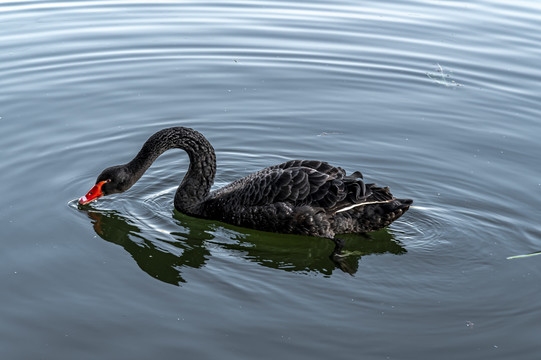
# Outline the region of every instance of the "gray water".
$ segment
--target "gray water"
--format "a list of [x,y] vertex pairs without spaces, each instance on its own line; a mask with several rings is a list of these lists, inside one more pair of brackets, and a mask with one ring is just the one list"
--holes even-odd
[[[535,1],[222,1],[9,1],[0,3],[0,359],[9,359],[469,359],[533,359],[539,355],[541,256],[507,259],[541,250],[540,172],[541,6]],[[374,233],[347,236],[345,250],[350,275],[329,259],[334,244],[324,239],[266,233],[188,217],[173,210],[173,194],[188,166],[188,157],[180,151],[165,153],[130,191],[78,208],[73,201],[88,191],[103,168],[130,160],[153,132],[169,126],[189,126],[202,132],[216,148],[218,167],[215,188],[264,167],[297,158],[324,160],[350,171],[361,170],[367,181],[390,186],[395,196],[415,199],[414,207],[388,228]]]

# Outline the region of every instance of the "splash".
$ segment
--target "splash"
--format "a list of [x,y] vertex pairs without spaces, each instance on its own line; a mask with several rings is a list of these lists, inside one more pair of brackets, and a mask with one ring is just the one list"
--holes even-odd
[[436,83],[447,87],[459,87],[463,85],[459,83],[458,83],[451,79],[450,74],[445,72],[442,66],[438,63],[437,62],[437,67],[436,72],[430,73],[426,73],[427,76]]

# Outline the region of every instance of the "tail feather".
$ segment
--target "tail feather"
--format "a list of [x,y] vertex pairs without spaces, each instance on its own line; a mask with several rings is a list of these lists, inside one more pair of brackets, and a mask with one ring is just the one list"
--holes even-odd
[[389,187],[379,187],[374,184],[368,184],[367,186],[369,193],[366,200],[367,202],[382,201],[388,201],[394,199],[394,198],[390,191]]
[[338,203],[334,209],[334,222],[333,226],[336,233],[355,232],[366,232],[378,230],[390,224],[401,216],[408,210],[413,201],[409,199],[398,199],[393,196],[388,187],[380,187],[374,184],[365,184],[360,177],[353,174],[346,178],[345,184],[348,190],[348,194],[346,198]]

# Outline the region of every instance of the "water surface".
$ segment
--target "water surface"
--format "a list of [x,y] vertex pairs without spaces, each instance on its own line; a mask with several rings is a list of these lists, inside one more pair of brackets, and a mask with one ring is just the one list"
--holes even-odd
[[[195,2],[155,1],[13,1],[0,4],[0,182],[3,186],[0,213],[0,358],[5,359],[187,358],[208,359],[336,358],[391,359],[531,359],[538,353],[541,312],[539,306],[541,257],[506,258],[541,250],[539,157],[541,58],[540,6],[534,2],[474,1],[407,1],[378,2],[341,0],[304,2],[256,1]],[[334,244],[324,239],[259,232],[186,216],[173,211],[173,194],[188,165],[188,157],[179,150],[164,154],[132,189],[79,210],[72,201],[87,192],[102,168],[129,161],[152,132],[168,126],[190,126],[202,132],[215,147],[218,161],[216,188],[260,168],[295,158],[322,159],[350,171],[361,170],[367,181],[390,186],[395,196],[413,198],[416,206],[388,228],[374,233],[346,236],[346,261],[340,267],[330,259]]]

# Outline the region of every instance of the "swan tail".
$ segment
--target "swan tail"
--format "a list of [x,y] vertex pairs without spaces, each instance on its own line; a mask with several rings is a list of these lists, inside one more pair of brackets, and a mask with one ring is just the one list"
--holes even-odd
[[360,232],[368,232],[378,230],[387,226],[404,214],[409,208],[413,201],[409,199],[397,199],[391,193],[388,187],[379,187],[374,184],[365,184],[366,191],[363,197],[348,197],[349,204],[341,204],[342,206],[335,211],[334,222],[335,233]]

